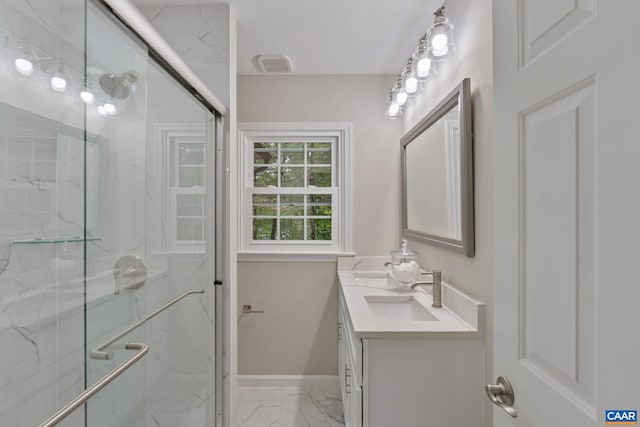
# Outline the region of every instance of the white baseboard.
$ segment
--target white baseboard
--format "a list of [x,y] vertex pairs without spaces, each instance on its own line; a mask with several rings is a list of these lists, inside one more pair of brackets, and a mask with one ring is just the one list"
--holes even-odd
[[298,387],[307,386],[330,387],[339,386],[339,381],[338,376],[310,375],[238,375],[238,387]]

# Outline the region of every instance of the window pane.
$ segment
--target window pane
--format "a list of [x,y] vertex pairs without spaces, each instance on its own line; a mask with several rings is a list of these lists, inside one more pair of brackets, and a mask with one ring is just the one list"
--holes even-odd
[[254,167],[254,186],[259,187],[278,186],[277,175],[278,168],[275,166],[271,166],[265,167],[259,166],[261,167]]
[[308,164],[323,164],[330,165],[332,160],[331,151],[331,143],[308,143]]
[[331,187],[331,167],[309,167],[308,170],[308,185],[318,187]]
[[188,195],[178,194],[177,197],[177,216],[204,216],[204,195]]
[[180,165],[204,165],[204,145],[201,143],[180,143],[179,148],[179,161]]
[[189,219],[179,218],[177,221],[177,240],[181,241],[200,240],[204,240],[204,219]]
[[304,187],[304,167],[281,167],[281,187]]
[[277,204],[276,206],[277,199],[277,195],[270,195],[257,194],[253,196],[253,216],[276,216],[277,212]]
[[280,219],[280,240],[304,240],[304,219]]
[[261,219],[253,218],[253,240],[276,240],[276,225],[277,219]]
[[185,188],[199,186],[204,186],[204,167],[197,167],[181,166],[179,170],[179,187]]
[[302,165],[304,164],[304,143],[281,143],[281,165],[287,165],[291,164]]
[[331,240],[331,219],[307,219],[307,240]]
[[280,216],[300,216],[304,215],[304,195],[280,195]]
[[273,143],[254,143],[254,164],[275,164],[277,159],[277,144]]
[[331,216],[332,211],[331,202],[331,195],[309,195],[308,198],[307,211],[307,215],[312,216]]

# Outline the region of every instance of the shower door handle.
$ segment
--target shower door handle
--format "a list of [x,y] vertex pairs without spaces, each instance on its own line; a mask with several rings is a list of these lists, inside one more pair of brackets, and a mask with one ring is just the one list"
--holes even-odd
[[149,349],[148,345],[144,343],[127,343],[124,349],[131,350],[136,350],[136,353],[116,368],[107,374],[65,406],[45,421],[38,426],[40,427],[51,427],[55,426],[102,389],[147,354]]

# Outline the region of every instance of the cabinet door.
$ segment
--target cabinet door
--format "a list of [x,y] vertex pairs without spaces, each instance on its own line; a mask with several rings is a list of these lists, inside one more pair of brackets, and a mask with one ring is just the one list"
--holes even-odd
[[350,359],[348,375],[349,393],[348,391],[349,399],[348,405],[349,407],[349,414],[352,427],[362,427],[362,388],[357,383],[353,370],[358,368],[351,363],[354,362]]

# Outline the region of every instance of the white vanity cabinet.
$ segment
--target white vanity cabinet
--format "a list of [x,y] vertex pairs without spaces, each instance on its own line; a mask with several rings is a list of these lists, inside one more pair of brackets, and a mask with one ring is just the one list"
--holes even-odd
[[353,323],[342,285],[339,300],[339,372],[341,383],[346,427],[446,427],[483,426],[484,384],[484,341],[481,334],[460,333],[458,339],[455,334],[443,332],[441,339],[437,333],[421,335],[415,331],[370,331],[354,329],[358,321]]
[[339,333],[338,337],[339,343],[339,372],[345,419],[345,427],[361,427],[362,425],[362,359],[362,341],[355,338],[350,322],[346,313],[342,298],[341,297],[339,312]]

